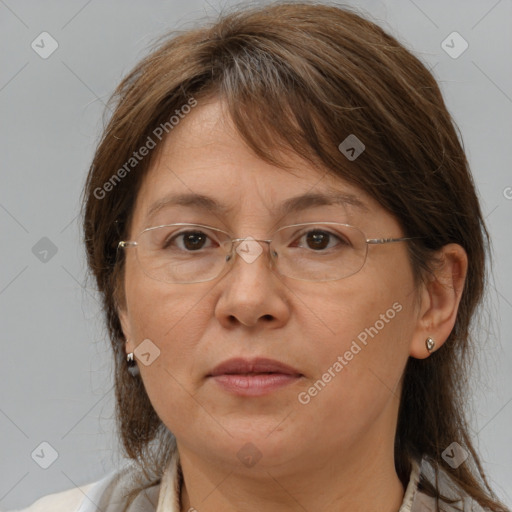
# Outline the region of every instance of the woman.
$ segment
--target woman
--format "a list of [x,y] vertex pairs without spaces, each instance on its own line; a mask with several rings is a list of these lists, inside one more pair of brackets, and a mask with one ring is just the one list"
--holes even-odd
[[490,489],[469,435],[463,408],[470,324],[483,293],[487,234],[465,156],[435,80],[420,62],[380,28],[352,12],[332,6],[282,3],[223,16],[217,23],[167,39],[123,80],[114,97],[114,112],[96,152],[84,193],[84,231],[89,265],[102,294],[116,365],[115,378],[119,432],[127,455],[134,463],[88,486],[44,498],[27,510],[177,511],[362,511],[507,510]]

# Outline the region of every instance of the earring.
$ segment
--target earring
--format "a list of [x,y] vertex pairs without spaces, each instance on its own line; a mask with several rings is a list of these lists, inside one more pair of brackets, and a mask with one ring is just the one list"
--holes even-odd
[[134,377],[140,374],[140,371],[135,361],[133,352],[131,352],[127,354],[127,358],[126,358],[128,365],[128,372]]
[[435,341],[430,337],[428,337],[425,342],[428,352],[431,353],[434,349],[435,345]]

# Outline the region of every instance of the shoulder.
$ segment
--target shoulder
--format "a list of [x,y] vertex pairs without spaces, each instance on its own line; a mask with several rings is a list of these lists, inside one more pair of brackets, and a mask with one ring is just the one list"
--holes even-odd
[[[449,504],[439,500],[439,512],[459,512],[463,511],[480,512],[489,512],[489,510],[483,508],[474,500],[468,496],[462,496],[459,500],[452,504]],[[436,499],[421,492],[417,492],[414,502],[413,512],[427,512],[436,511]]]
[[[409,512],[429,512],[439,510],[439,512],[458,512],[462,511],[481,512],[490,512],[483,508],[458,485],[444,469],[438,468],[436,473],[432,464],[424,457],[419,464],[415,465],[417,471],[409,509],[405,509]],[[418,485],[420,476],[431,483],[444,496],[454,501],[451,504],[441,500],[436,505],[436,499],[419,490]]]
[[[109,473],[101,479],[91,483],[56,493],[43,496],[26,508],[9,512],[87,512],[92,511],[97,512],[100,501],[103,506],[107,497],[109,501],[109,505],[119,505],[127,490],[131,489],[134,482],[134,477],[136,472],[132,466],[126,466],[118,470]],[[108,506],[104,511],[110,510],[114,511],[116,508]]]
[[[139,466],[131,461],[127,463],[117,470],[111,472],[100,480],[78,487],[57,493],[44,496],[25,509],[11,512],[153,512],[157,510],[180,511],[178,479],[179,456],[177,450],[174,450],[164,472],[160,478],[146,476],[146,472]],[[127,497],[134,491],[133,499]],[[163,486],[164,493],[160,492]]]
[[47,495],[40,498],[28,507],[15,512],[71,512],[77,510],[83,501],[86,494],[97,484],[94,482],[89,484],[79,487],[56,493]]

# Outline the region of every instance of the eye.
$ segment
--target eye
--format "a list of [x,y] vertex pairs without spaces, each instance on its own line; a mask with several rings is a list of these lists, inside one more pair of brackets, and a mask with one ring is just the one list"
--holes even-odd
[[349,241],[343,237],[322,229],[315,229],[307,232],[300,237],[298,241],[305,241],[296,245],[300,247],[305,247],[317,251],[321,251],[327,249],[331,249],[337,245],[336,242],[342,247],[346,247],[351,245]]
[[163,249],[169,249],[175,242],[178,249],[191,252],[197,251],[204,248],[210,238],[207,234],[199,230],[187,230],[166,238],[163,244]]

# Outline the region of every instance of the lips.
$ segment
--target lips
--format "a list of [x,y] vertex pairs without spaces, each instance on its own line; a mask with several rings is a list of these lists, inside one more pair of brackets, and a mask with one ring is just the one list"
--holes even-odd
[[269,374],[278,374],[294,376],[301,376],[302,374],[296,369],[290,366],[275,360],[263,358],[259,358],[251,360],[240,358],[235,358],[224,362],[215,367],[208,376],[233,375]]
[[240,397],[258,397],[272,393],[298,382],[303,376],[298,370],[290,366],[275,360],[260,358],[249,360],[241,358],[237,358],[226,361],[215,367],[207,377],[209,378],[225,392]]

